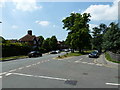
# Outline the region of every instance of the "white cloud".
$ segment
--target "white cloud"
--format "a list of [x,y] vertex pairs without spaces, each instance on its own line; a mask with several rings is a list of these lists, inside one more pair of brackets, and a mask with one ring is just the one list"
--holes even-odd
[[91,32],[92,30],[92,28],[99,26],[95,24],[89,24],[89,28]]
[[35,10],[40,9],[43,7],[41,6],[37,6],[36,0],[13,0],[13,2],[15,5],[17,10],[27,11],[31,11]]
[[111,5],[92,5],[87,8],[83,13],[90,13],[91,15],[91,19],[94,20],[117,20],[118,18],[118,1],[120,0],[116,0],[112,3],[114,4],[110,6]]
[[48,21],[37,21],[34,23],[37,23],[41,25],[42,26],[47,26],[51,23]]
[[12,25],[12,29],[17,29],[19,27],[16,25]]
[[5,5],[5,1],[7,0],[0,0],[0,8],[3,8]]

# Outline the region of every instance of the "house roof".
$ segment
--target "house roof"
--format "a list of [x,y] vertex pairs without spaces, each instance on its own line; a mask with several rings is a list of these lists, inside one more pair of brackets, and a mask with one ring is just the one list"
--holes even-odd
[[23,37],[18,40],[20,41],[33,41],[33,39],[37,36],[28,34]]

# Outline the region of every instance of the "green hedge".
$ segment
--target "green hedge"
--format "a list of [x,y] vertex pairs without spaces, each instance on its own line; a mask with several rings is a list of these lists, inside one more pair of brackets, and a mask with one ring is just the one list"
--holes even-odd
[[2,57],[16,56],[21,55],[27,55],[29,51],[30,52],[31,51],[31,47],[27,46],[27,45],[13,44],[3,44],[2,47]]

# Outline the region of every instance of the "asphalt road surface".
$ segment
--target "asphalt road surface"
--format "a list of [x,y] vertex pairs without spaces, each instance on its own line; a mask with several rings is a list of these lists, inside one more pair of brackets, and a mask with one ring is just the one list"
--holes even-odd
[[[2,64],[2,73],[0,73],[0,79],[2,79],[2,88],[118,88],[120,84],[119,83],[120,76],[118,74],[118,67],[109,67],[103,64],[101,64],[94,62],[97,60],[94,58],[89,58],[88,55],[84,55],[75,57],[72,57],[64,59],[58,59],[60,60],[55,59],[59,54],[46,54],[41,57],[33,58],[28,58],[15,60],[3,62],[1,62]],[[66,53],[62,53],[60,54],[65,54]]]

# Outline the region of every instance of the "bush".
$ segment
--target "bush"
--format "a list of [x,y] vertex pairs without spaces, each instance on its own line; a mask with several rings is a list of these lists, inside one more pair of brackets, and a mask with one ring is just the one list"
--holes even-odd
[[30,52],[31,51],[31,47],[27,46],[28,45],[23,45],[19,43],[14,44],[16,43],[5,43],[7,44],[2,44],[2,57],[16,56],[21,55],[27,55],[29,51]]

